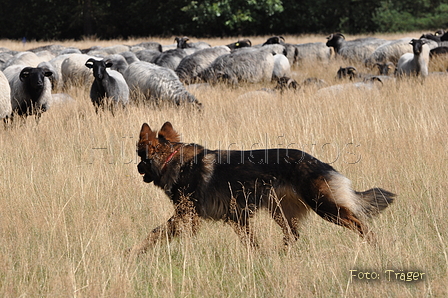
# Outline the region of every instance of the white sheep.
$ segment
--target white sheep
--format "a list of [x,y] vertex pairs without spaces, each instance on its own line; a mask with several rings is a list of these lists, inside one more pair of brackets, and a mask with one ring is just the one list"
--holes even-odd
[[23,65],[12,65],[4,70],[4,73],[8,80],[11,90],[11,99],[12,113],[25,116],[35,114],[40,115],[40,113],[47,110],[52,99],[51,90],[51,81],[47,78],[53,74],[47,68],[34,68]]
[[412,39],[410,43],[412,45],[413,53],[407,53],[402,55],[398,61],[397,66],[397,75],[399,76],[408,75],[406,76],[414,75],[424,77],[428,76],[428,71],[429,55],[430,49],[426,44],[426,40],[418,39]]
[[12,65],[24,65],[32,67],[37,67],[40,62],[45,61],[34,53],[29,51],[24,51],[26,52],[20,52],[14,55],[12,58],[5,62],[4,66],[4,69]]
[[399,61],[398,60],[403,54],[412,52],[412,49],[408,46],[412,38],[406,37],[401,39],[393,40],[389,41],[378,47],[372,53],[365,61],[366,66],[373,67],[377,62],[382,63],[389,61],[395,64]]
[[11,92],[10,86],[8,80],[4,74],[4,73],[0,71],[0,119],[4,119],[11,115],[12,111],[10,92]]
[[85,85],[90,85],[92,79],[90,71],[85,66],[86,61],[91,58],[97,58],[92,56],[84,54],[68,54],[61,64],[61,74],[63,82],[64,88],[66,88],[73,84],[82,85],[87,84]]
[[201,103],[191,94],[187,90],[173,70],[150,63],[142,61],[131,63],[123,74],[132,94],[135,93],[132,91],[138,91],[145,95],[146,99],[164,100],[172,102],[178,105],[182,103],[192,103],[199,108],[201,107]]
[[104,99],[110,99],[115,106],[119,105],[126,106],[129,101],[129,88],[122,74],[115,70],[106,70],[114,65],[111,60],[98,60],[91,58],[85,64],[86,67],[93,70],[94,81],[92,84],[90,92],[90,97],[93,103],[96,108],[105,104]]
[[290,63],[288,59],[285,55],[281,54],[278,54],[274,56],[274,66],[272,76],[272,80],[277,80],[282,77],[289,77],[291,72],[290,67]]

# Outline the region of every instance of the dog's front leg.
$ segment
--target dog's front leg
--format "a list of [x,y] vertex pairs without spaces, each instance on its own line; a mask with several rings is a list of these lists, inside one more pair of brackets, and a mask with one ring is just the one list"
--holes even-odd
[[179,221],[176,215],[174,215],[165,223],[159,226],[152,230],[144,240],[129,249],[129,253],[132,255],[138,255],[146,252],[149,246],[154,244],[158,241],[164,237],[169,241],[178,234],[178,229],[177,225]]

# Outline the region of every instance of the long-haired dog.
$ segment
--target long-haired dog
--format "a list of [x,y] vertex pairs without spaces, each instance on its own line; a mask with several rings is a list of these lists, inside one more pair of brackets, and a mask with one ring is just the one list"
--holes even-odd
[[152,230],[146,239],[132,248],[131,253],[143,253],[151,244],[164,237],[169,239],[180,234],[187,224],[193,233],[197,230],[199,218],[225,221],[231,224],[243,240],[247,240],[253,246],[257,246],[249,221],[258,208],[266,208],[282,229],[286,246],[299,238],[298,224],[311,209],[324,219],[357,232],[362,237],[369,236],[371,232],[363,221],[369,216],[377,213],[386,208],[393,200],[394,194],[379,188],[373,188],[363,192],[354,191],[351,187],[351,181],[329,165],[302,151],[291,149],[272,149],[247,151],[211,150],[197,144],[181,143],[179,134],[175,131],[170,123],[166,122],[158,133],[150,128],[148,124],[143,124],[137,146],[138,155],[141,159],[137,169],[147,184],[151,182],[164,190],[175,206],[175,213],[166,223]]

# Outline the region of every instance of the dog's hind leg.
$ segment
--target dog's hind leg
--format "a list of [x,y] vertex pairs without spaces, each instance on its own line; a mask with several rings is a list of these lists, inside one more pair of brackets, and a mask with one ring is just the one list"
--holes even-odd
[[258,248],[258,241],[257,241],[252,228],[247,217],[243,219],[239,219],[238,221],[230,220],[228,222],[232,227],[237,235],[239,236],[242,243],[248,245],[253,248]]

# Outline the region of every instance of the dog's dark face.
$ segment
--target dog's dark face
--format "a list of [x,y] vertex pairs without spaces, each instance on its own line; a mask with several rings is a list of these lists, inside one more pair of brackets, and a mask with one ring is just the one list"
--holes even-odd
[[143,177],[144,182],[149,183],[159,178],[163,167],[167,158],[169,157],[173,150],[173,144],[179,142],[179,135],[173,128],[170,122],[166,122],[162,127],[158,134],[154,130],[153,132],[147,123],[143,123],[140,133],[140,137],[137,146],[137,152],[141,160],[137,167],[138,171]]

